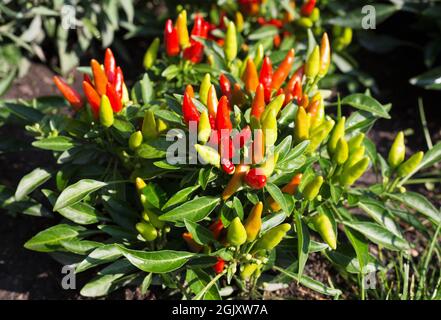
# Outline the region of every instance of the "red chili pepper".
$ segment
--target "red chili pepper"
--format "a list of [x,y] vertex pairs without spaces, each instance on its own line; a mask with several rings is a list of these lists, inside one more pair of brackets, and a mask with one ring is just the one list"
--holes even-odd
[[70,86],[61,78],[57,76],[53,76],[53,81],[64,97],[69,103],[76,111],[80,110],[83,106],[83,100],[78,92]]
[[264,88],[265,98],[265,102],[269,102],[270,101],[271,93],[271,85],[273,74],[272,64],[270,58],[266,56],[263,61],[262,64],[259,77],[259,82],[263,84]]
[[273,43],[275,48],[278,48],[280,46],[281,42],[281,38],[279,34],[276,34],[273,38]]
[[116,113],[120,112],[122,109],[122,104],[121,99],[118,95],[115,89],[111,83],[109,82],[106,87],[106,94],[109,99],[110,102],[113,110]]
[[224,228],[224,226],[221,219],[219,219],[217,220],[211,224],[209,228],[212,233],[214,238],[217,240],[219,237]]
[[198,122],[200,117],[200,115],[197,109],[192,100],[191,96],[186,92],[185,91],[184,95],[182,107],[183,117],[184,115],[184,120],[187,124],[191,121],[195,121]]
[[272,78],[271,87],[272,90],[278,90],[281,86],[288,76],[291,70],[294,60],[295,53],[294,49],[290,49],[284,59],[275,72]]
[[313,10],[314,10],[316,4],[316,0],[308,0],[307,2],[302,5],[301,10],[301,15],[304,16],[309,16],[311,15]]
[[188,60],[196,64],[201,62],[203,58],[204,48],[203,44],[197,41],[193,40],[191,40],[191,45],[187,48],[184,50],[183,57],[186,60]]
[[86,81],[83,81],[83,90],[88,101],[91,107],[91,109],[96,119],[97,117],[98,119],[101,99],[99,95],[91,84]]
[[292,91],[293,98],[297,98],[299,104],[300,102],[303,94],[302,91],[302,87],[300,82],[296,82],[294,88],[293,93]]
[[222,273],[224,269],[225,265],[225,261],[222,258],[218,257],[217,258],[217,262],[213,265],[213,269],[216,274]]
[[224,172],[230,175],[234,173],[235,171],[235,166],[230,160],[226,158],[222,158],[221,162],[221,166]]
[[307,110],[311,117],[315,117],[319,109],[321,101],[319,100],[321,99],[316,99],[310,102]]
[[267,179],[265,175],[261,174],[259,174],[259,169],[255,168],[252,168],[246,175],[244,179],[244,180],[248,186],[249,186],[253,189],[262,189],[266,184]]
[[108,79],[103,69],[102,69],[100,64],[95,59],[91,59],[91,67],[94,79],[95,88],[98,93],[100,96],[106,93],[106,87],[108,80]]
[[109,48],[107,48],[105,52],[104,67],[104,69],[105,71],[109,82],[113,83],[114,81],[116,69],[116,63],[112,50]]
[[191,35],[198,36],[202,36],[204,32],[204,20],[202,16],[198,14],[198,15],[195,16],[193,28],[192,27]]
[[253,100],[251,110],[251,115],[257,118],[258,119],[260,119],[261,114],[264,112],[265,108],[265,92],[264,87],[262,83],[260,83],[256,89],[256,93]]
[[303,65],[297,69],[290,79],[285,87],[285,94],[291,93],[295,96],[294,92],[296,83],[302,83],[302,81],[304,73],[304,65]]
[[232,129],[232,125],[230,117],[230,112],[229,101],[227,97],[226,96],[222,96],[219,101],[217,110],[216,119],[216,128],[219,130],[227,130],[228,135],[230,133]]
[[222,95],[226,96],[230,101],[231,98],[231,83],[227,76],[226,76],[223,74],[221,74],[219,78],[219,83],[222,94]]
[[123,90],[124,78],[122,70],[119,66],[116,69],[114,82],[114,86],[115,90],[120,98],[121,99],[123,94]]
[[173,25],[172,19],[168,19],[166,22],[164,33],[164,41],[166,49],[166,52],[168,56],[175,56],[179,54],[180,50],[180,49],[177,30]]

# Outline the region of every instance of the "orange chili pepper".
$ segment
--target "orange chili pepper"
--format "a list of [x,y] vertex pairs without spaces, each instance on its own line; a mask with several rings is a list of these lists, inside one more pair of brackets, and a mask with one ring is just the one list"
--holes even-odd
[[245,88],[248,93],[254,92],[256,91],[256,87],[259,85],[259,81],[255,64],[254,63],[253,59],[247,59],[247,62],[245,71],[242,80],[243,80],[245,84]]
[[271,89],[276,90],[278,90],[288,76],[291,70],[294,60],[295,53],[294,49],[290,49],[284,59],[275,72],[272,78],[271,87]]
[[95,118],[99,118],[99,109],[100,107],[101,99],[99,95],[91,84],[86,81],[83,81],[83,90],[88,101],[91,107],[91,109]]
[[91,63],[91,67],[94,79],[95,88],[96,90],[100,96],[106,93],[106,87],[108,80],[108,79],[104,71],[101,67],[101,65],[94,59],[92,59],[90,65]]
[[265,98],[264,93],[265,93],[263,84],[261,82],[257,87],[255,96],[254,97],[252,104],[251,111],[251,115],[259,119],[261,115],[265,109]]
[[64,97],[76,111],[80,110],[83,106],[84,103],[82,99],[80,94],[74,89],[70,86],[61,78],[57,76],[53,76],[53,81]]
[[[295,175],[294,176],[289,183],[284,186],[281,190],[284,194],[285,193],[292,195],[296,192],[297,188],[300,184],[301,183],[302,175],[301,173]],[[270,195],[267,200],[269,206],[273,212],[278,212],[281,208],[280,206]]]

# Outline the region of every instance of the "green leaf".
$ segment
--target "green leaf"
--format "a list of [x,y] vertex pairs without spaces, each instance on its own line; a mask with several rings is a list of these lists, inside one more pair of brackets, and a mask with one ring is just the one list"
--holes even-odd
[[[195,295],[202,291],[209,283],[211,280],[210,276],[207,273],[200,269],[188,269],[186,273],[186,278],[185,280],[188,285],[190,289]],[[217,285],[214,285],[209,288],[204,295],[203,300],[221,300],[221,297],[219,293]]]
[[77,265],[76,269],[76,273],[79,273],[96,266],[106,263],[114,261],[122,256],[121,252],[117,246],[113,244],[109,244],[101,247],[97,248],[90,253],[84,260]]
[[398,201],[426,216],[426,217],[430,219],[438,225],[441,224],[441,215],[439,210],[435,208],[433,204],[430,203],[423,195],[413,192],[409,191],[402,194],[386,194],[392,199]]
[[23,177],[20,181],[17,187],[15,194],[15,199],[18,201],[23,200],[26,196],[32,192],[41,185],[45,183],[49,178],[50,180],[51,175],[46,169],[36,168],[31,172]]
[[58,211],[63,208],[74,204],[80,201],[88,195],[93,192],[98,190],[103,187],[107,185],[107,183],[90,179],[83,179],[72,185],[68,187],[61,193],[56,202],[54,206],[54,211]]
[[376,100],[368,95],[358,93],[347,96],[341,100],[341,104],[345,105],[349,105],[355,108],[366,111],[370,112],[373,114],[383,118],[390,119],[390,116],[386,109]]
[[343,225],[344,224],[359,232],[365,236],[370,240],[375,243],[383,246],[391,250],[400,250],[405,251],[410,249],[410,246],[408,242],[402,238],[397,236],[385,228],[381,226],[371,222],[351,221],[353,222],[343,221]]
[[165,157],[166,153],[165,151],[158,149],[155,147],[149,144],[145,143],[142,143],[136,150],[137,155],[142,158],[147,159],[154,159],[161,158]]
[[54,226],[40,232],[25,243],[24,246],[26,249],[42,252],[48,252],[55,251],[59,249],[62,241],[72,239],[78,236],[80,232],[86,229],[80,226],[75,226],[64,224],[60,224],[55,226]]
[[403,237],[401,233],[394,221],[391,219],[390,214],[386,208],[381,202],[370,199],[361,199],[358,203],[358,207],[368,214],[368,215],[378,223],[382,225],[387,229],[399,237]]
[[146,294],[149,288],[152,281],[153,274],[152,273],[148,273],[146,277],[144,278],[140,288],[142,294]]
[[81,289],[80,294],[85,297],[99,297],[104,296],[108,294],[112,291],[112,287],[115,281],[123,277],[125,274],[109,274],[107,275],[101,275],[93,279],[89,282]]
[[249,40],[257,40],[261,39],[276,36],[274,35],[278,34],[278,30],[277,27],[271,25],[267,25],[259,28],[251,33],[248,37]]
[[181,203],[187,200],[190,195],[200,187],[200,185],[196,185],[194,186],[188,187],[181,190],[176,193],[166,202],[162,208],[162,210],[165,210],[173,206]]
[[358,232],[347,227],[345,229],[345,233],[353,247],[356,253],[359,264],[359,269],[364,271],[364,267],[367,265],[369,257],[369,248],[368,243],[364,237]]
[[82,240],[75,238],[67,240],[65,240],[61,241],[61,245],[62,245],[64,249],[68,250],[70,252],[81,255],[87,255],[93,250],[99,247],[101,247],[105,244],[99,242],[86,240]]
[[215,242],[215,240],[211,231],[200,225],[194,222],[186,220],[184,220],[185,225],[187,229],[190,233],[195,241],[200,245],[204,245]]
[[55,137],[51,137],[38,140],[35,141],[31,144],[35,147],[46,150],[59,151],[64,151],[68,150],[74,146],[74,143],[73,143],[71,138],[63,136],[59,136]]
[[176,270],[180,268],[187,263],[189,259],[193,257],[196,254],[192,253],[183,251],[163,250],[151,252],[127,249],[120,245],[118,245],[120,252],[135,266],[141,270],[146,272],[159,273],[167,273]]
[[341,295],[343,293],[339,290],[334,288],[329,287],[318,281],[304,275],[303,276],[299,278],[298,275],[292,272],[283,269],[278,267],[274,268],[290,278],[294,279],[295,280],[306,287],[324,295],[337,296]]
[[195,222],[199,221],[203,219],[211,213],[220,202],[220,198],[207,196],[194,199],[183,204],[178,207],[171,210],[164,214],[159,217],[160,220],[174,222],[184,222],[185,219],[191,221]]
[[435,68],[425,72],[424,73],[410,79],[409,82],[413,85],[414,85],[428,89],[437,90],[441,90],[441,66]]
[[143,195],[147,196],[146,197],[147,202],[157,209],[160,209],[162,205],[164,205],[166,199],[166,195],[164,191],[157,184],[153,183],[148,183],[146,187],[142,190]]
[[291,213],[282,192],[277,186],[272,183],[267,183],[265,187],[265,188],[271,196],[281,207],[287,216]]

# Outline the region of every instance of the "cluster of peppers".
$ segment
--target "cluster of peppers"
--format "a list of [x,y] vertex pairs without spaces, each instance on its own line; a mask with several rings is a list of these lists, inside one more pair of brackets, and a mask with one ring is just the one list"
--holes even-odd
[[85,99],[73,88],[66,83],[61,77],[55,76],[53,78],[54,83],[75,111],[80,111],[85,105],[85,100],[88,102],[94,119],[99,119],[100,123],[105,127],[111,127],[114,122],[114,113],[122,112],[124,105],[129,101],[127,88],[124,82],[124,78],[122,70],[117,64],[113,54],[109,47],[105,52],[104,65],[101,65],[97,60],[93,59],[90,62],[91,72],[92,78],[85,72],[83,82],[83,88]]

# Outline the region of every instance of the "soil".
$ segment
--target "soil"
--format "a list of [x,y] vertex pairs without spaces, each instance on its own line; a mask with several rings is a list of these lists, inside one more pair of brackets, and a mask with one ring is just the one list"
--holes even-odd
[[[380,120],[376,125],[376,130],[371,132],[370,137],[377,145],[381,153],[385,156],[396,132],[400,130],[413,129],[413,135],[407,136],[408,154],[427,149],[418,112],[417,103],[418,96],[423,98],[430,133],[434,142],[441,140],[440,111],[441,92],[428,91],[411,86],[407,80],[424,70],[421,53],[412,49],[408,49],[387,55],[378,55],[362,50],[356,55],[362,70],[367,70],[376,79],[381,95],[376,97],[383,102],[391,102],[393,106],[391,113],[393,120]],[[48,255],[23,249],[23,243],[40,231],[54,224],[53,219],[24,216],[11,217],[0,210],[0,299],[82,299],[76,290],[63,290],[60,286],[63,275],[59,264]],[[37,96],[57,94],[57,91],[51,80],[53,72],[43,65],[33,63],[27,75],[16,81],[5,97],[30,99]],[[0,173],[0,183],[13,188],[17,185],[19,178],[37,165],[47,165],[50,159],[47,153],[38,153],[34,150],[13,154],[0,154],[0,168],[7,168]],[[329,278],[333,278],[338,288],[340,280],[332,266],[321,255],[311,255],[304,273],[327,284]],[[297,299],[326,299],[326,297],[293,283],[289,288],[274,293],[271,298],[285,296]],[[139,289],[120,289],[107,298],[112,299],[150,299],[155,297],[141,295]],[[0,136],[4,137],[12,135],[26,141],[30,140],[21,131],[9,126],[0,127]],[[435,197],[441,193],[439,185],[430,192],[423,187],[418,188],[439,207],[440,199]],[[396,24],[395,17],[381,27],[389,31]],[[82,287],[82,281],[87,278],[87,274],[78,279],[77,288]],[[401,40],[413,40],[414,35],[407,35],[410,39],[406,39],[400,35]],[[80,78],[76,77],[75,87],[80,87]],[[405,21],[408,17],[398,17]]]

